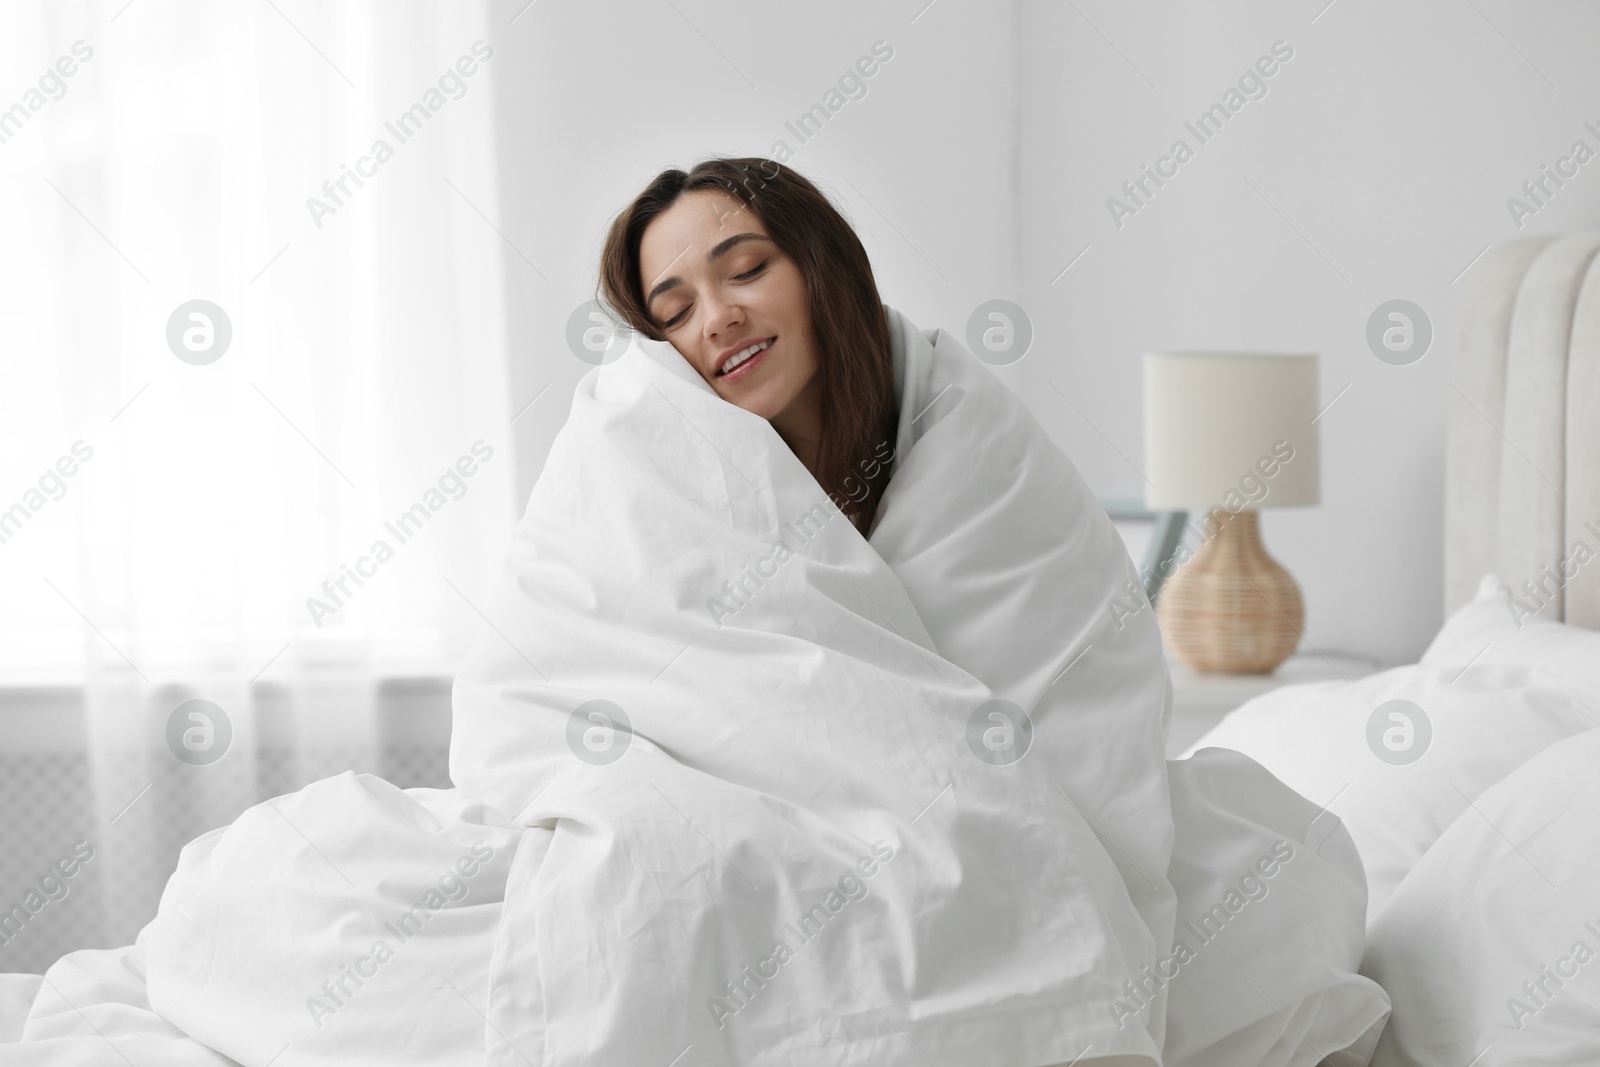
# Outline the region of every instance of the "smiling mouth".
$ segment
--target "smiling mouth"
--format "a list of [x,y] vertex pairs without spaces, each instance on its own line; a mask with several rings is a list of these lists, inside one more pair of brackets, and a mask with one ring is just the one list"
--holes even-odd
[[731,357],[715,372],[715,376],[725,376],[752,360],[768,349],[776,339],[775,335],[763,341],[752,345]]

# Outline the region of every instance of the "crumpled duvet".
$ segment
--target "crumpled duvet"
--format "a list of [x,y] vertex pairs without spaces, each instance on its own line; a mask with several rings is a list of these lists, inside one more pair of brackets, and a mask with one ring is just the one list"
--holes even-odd
[[1113,527],[1075,470],[1008,389],[945,334],[920,332],[891,311],[902,409],[892,476],[869,544],[837,509],[765,419],[723,402],[668,344],[644,341],[584,380],[519,527],[507,573],[487,611],[500,637],[479,642],[456,684],[451,776],[460,788],[552,836],[513,871],[528,896],[505,914],[489,1014],[509,1040],[563,1063],[700,1063],[993,1064],[1000,1048],[1017,1064],[1067,1063],[1085,1051],[1158,1053],[1165,1019],[1159,999],[1135,1025],[1118,1026],[1110,1008],[1126,982],[1170,940],[1174,896],[1164,874],[1173,835],[1162,750],[1169,679],[1152,613],[1116,618],[1136,573]]
[[[1009,390],[947,333],[919,330],[890,308],[901,409],[898,439],[862,461],[894,464],[869,541],[836,509],[766,420],[722,401],[668,344],[637,340],[622,358],[585,376],[528,505],[481,635],[455,684],[450,790],[400,790],[371,776],[341,775],[264,804],[188,846],[141,943],[153,1011],[241,1064],[448,1063],[569,1065],[714,1064],[1034,1067],[1129,1052],[1161,1061],[1172,982],[1150,978],[1172,962],[1180,898],[1168,876],[1175,830],[1163,750],[1171,692],[1157,627],[1122,542],[1080,476]],[[1271,1063],[1310,1063],[1295,1037],[1316,1019],[1245,1006]],[[1209,968],[1263,946],[1240,935],[1209,954]],[[1233,833],[1229,863],[1258,850]],[[1341,1023],[1354,1041],[1372,1018]]]

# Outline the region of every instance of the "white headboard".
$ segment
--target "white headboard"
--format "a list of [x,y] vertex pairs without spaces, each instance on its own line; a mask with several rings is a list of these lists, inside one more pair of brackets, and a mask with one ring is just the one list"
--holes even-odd
[[[1547,606],[1542,616],[1600,630],[1600,257],[1600,230],[1522,238],[1488,250],[1462,282],[1457,352],[1449,400],[1445,506],[1445,614],[1471,599],[1484,573],[1496,571],[1517,597],[1535,608],[1522,584],[1529,580]],[[1573,554],[1580,540],[1589,551]]]

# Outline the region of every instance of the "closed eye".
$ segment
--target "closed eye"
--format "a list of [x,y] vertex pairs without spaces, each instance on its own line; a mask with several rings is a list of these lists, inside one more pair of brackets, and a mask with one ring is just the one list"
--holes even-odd
[[[747,280],[762,272],[769,264],[771,260],[765,260],[750,270],[734,276],[735,280]],[[664,327],[669,329],[678,324],[692,307],[692,304],[683,309],[680,313],[664,323]]]

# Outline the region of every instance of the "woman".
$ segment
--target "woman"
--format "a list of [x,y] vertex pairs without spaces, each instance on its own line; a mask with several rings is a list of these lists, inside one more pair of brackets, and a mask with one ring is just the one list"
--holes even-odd
[[[861,471],[850,461],[894,440],[901,415],[889,321],[865,251],[854,231],[814,184],[793,170],[761,159],[707,159],[689,171],[663,170],[613,223],[603,250],[601,268],[602,295],[620,321],[649,338],[667,341],[723,400],[768,420],[778,435],[862,534],[869,537],[892,469],[887,463]],[[1114,1067],[1138,1067],[1155,1062],[1140,1055],[1110,1055],[1074,1061]]]

